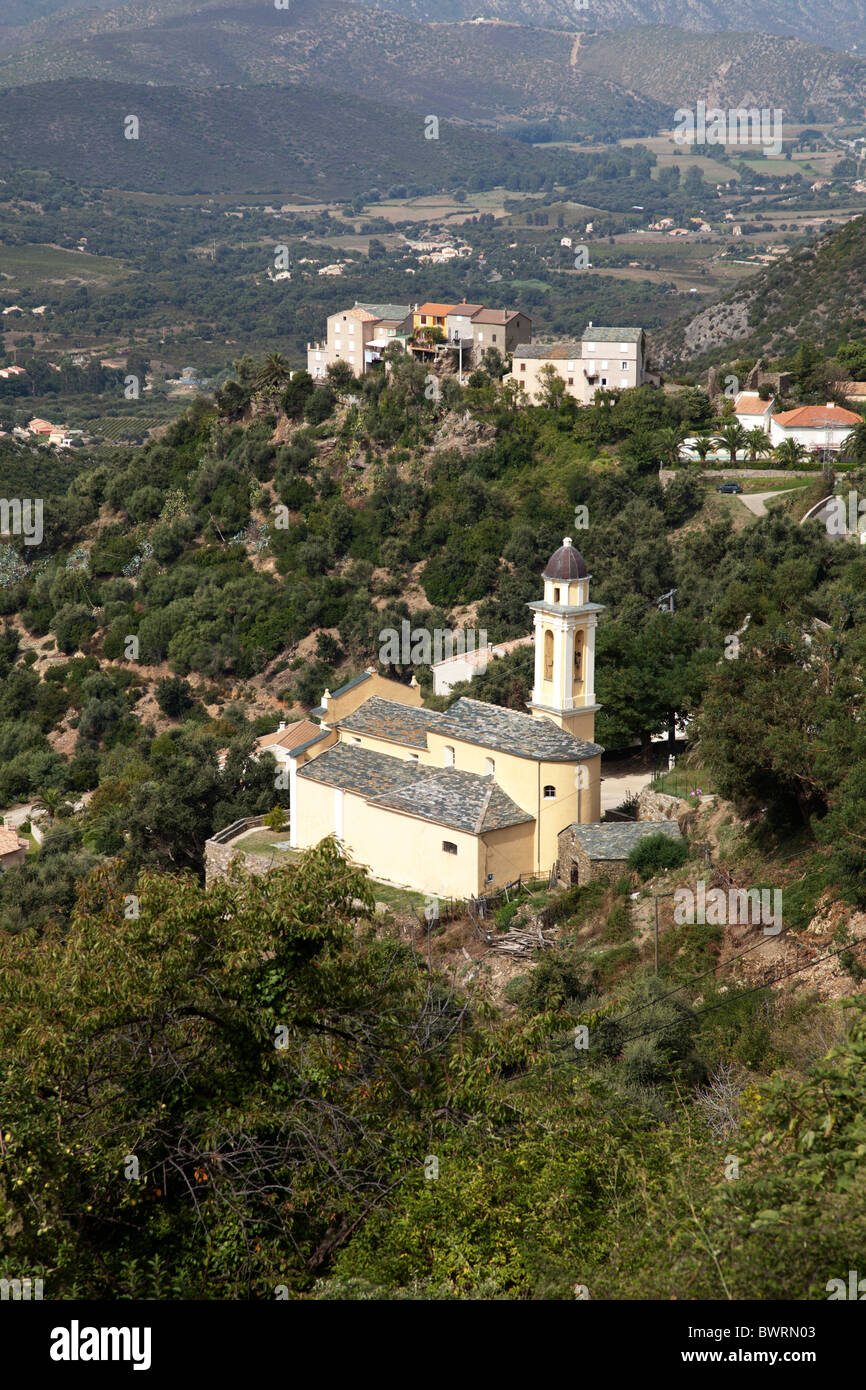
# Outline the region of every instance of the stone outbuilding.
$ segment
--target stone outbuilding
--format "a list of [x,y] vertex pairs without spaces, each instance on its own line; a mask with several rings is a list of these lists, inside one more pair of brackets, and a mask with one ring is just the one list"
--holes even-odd
[[558,850],[557,869],[559,882],[583,885],[598,879],[616,880],[628,871],[628,859],[633,847],[642,840],[654,835],[663,834],[677,840],[682,838],[680,827],[675,820],[585,823],[568,825],[558,836]]

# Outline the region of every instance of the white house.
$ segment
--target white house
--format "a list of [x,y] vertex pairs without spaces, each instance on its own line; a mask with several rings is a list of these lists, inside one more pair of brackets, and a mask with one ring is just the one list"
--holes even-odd
[[764,401],[757,392],[741,392],[736,398],[734,408],[735,415],[738,422],[744,429],[762,428],[769,434],[770,420],[773,414],[775,406],[775,398]]
[[534,635],[525,637],[490,646],[480,646],[476,649],[467,651],[463,654],[455,654],[431,665],[434,683],[434,694],[439,695],[449,694],[453,687],[461,682],[471,680],[478,674],[482,674],[491,659],[499,658],[522,646],[533,645]]
[[832,403],[825,406],[807,406],[772,416],[770,423],[770,435],[773,446],[778,447],[785,439],[793,439],[809,450],[820,450],[826,448],[836,451],[840,449],[854,429],[863,422],[863,417]]

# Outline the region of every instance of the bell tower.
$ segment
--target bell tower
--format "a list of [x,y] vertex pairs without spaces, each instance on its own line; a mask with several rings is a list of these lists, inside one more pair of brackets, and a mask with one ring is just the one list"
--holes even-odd
[[535,648],[534,688],[528,706],[535,717],[546,717],[577,738],[593,742],[595,714],[600,707],[595,701],[595,630],[604,606],[589,602],[589,574],[582,556],[573,546],[572,539],[566,536],[561,547],[552,555],[543,573],[544,597],[527,605],[534,612]]

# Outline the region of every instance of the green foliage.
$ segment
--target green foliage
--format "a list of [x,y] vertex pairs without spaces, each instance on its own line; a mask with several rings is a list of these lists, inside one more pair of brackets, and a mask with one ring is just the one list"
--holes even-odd
[[531,974],[515,978],[509,987],[508,998],[525,1015],[543,1014],[575,1008],[591,994],[591,984],[587,982],[587,969],[578,952],[571,948],[559,948],[541,953]]
[[632,849],[628,858],[629,867],[639,873],[644,881],[665,869],[678,868],[687,861],[689,853],[687,841],[680,839],[675,839],[660,833],[641,839]]
[[277,832],[283,829],[286,823],[286,819],[284,809],[278,805],[272,808],[264,818],[264,823],[266,827],[272,831]]

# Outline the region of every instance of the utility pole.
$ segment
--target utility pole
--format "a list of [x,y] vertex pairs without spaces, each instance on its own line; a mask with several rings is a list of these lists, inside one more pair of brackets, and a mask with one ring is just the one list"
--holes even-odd
[[[662,595],[657,601],[659,608],[661,612],[668,611],[673,625],[675,613],[675,597],[679,590],[675,588]],[[676,711],[671,709],[669,723],[669,737],[668,741],[669,751],[669,768],[672,764],[671,760],[675,757],[676,737]],[[675,659],[672,645],[670,657],[672,665]]]

